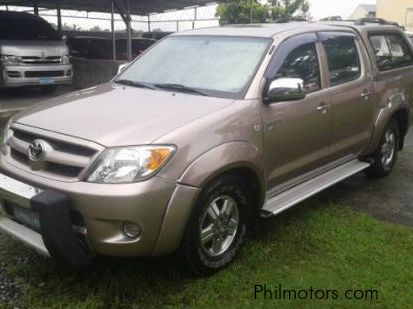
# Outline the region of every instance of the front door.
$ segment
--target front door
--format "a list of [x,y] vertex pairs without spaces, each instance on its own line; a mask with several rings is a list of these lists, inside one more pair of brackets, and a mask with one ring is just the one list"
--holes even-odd
[[329,158],[330,121],[331,116],[328,98],[323,90],[317,43],[317,38],[315,34],[306,34],[293,37],[283,42],[274,55],[266,74],[267,79],[274,80],[281,78],[299,78],[303,80],[307,96],[303,100],[284,102],[276,102],[262,107],[262,113],[265,129],[265,155],[269,190],[292,179],[305,174],[327,163]]

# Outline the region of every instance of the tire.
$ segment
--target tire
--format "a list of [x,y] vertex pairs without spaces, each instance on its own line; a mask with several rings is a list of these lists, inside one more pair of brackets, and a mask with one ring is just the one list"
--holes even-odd
[[398,154],[400,148],[400,144],[401,138],[400,129],[398,123],[395,119],[391,119],[387,126],[381,139],[377,151],[370,157],[373,159],[374,163],[370,168],[366,170],[366,175],[376,178],[380,178],[388,176],[391,172],[397,160]]
[[[223,269],[232,263],[237,256],[245,240],[247,228],[251,217],[252,203],[252,196],[249,189],[238,179],[233,176],[227,175],[221,177],[214,181],[203,190],[194,208],[186,229],[182,244],[182,251],[191,271],[198,276],[209,276]],[[204,234],[204,242],[202,239],[202,234]]]
[[57,89],[57,85],[49,85],[47,86],[41,86],[40,89],[42,93],[46,94],[50,94],[54,93]]

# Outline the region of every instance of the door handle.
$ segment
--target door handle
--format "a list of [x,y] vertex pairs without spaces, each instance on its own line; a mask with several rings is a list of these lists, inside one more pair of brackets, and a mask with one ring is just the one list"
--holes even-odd
[[317,111],[321,112],[323,114],[327,113],[327,111],[332,107],[324,102],[323,102],[317,107]]
[[365,90],[360,96],[365,100],[367,101],[370,97],[372,94],[373,93],[367,90]]

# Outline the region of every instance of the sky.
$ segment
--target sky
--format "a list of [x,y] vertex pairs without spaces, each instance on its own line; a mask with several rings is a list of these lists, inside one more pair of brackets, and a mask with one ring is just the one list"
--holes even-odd
[[358,5],[363,4],[376,4],[376,0],[310,0],[310,4],[311,16],[316,20],[329,16],[341,16],[346,19],[350,16]]
[[[310,4],[310,13],[314,20],[318,20],[325,17],[332,16],[340,16],[346,19],[351,15],[358,5],[363,4],[376,4],[376,0],[309,0]],[[165,22],[165,20],[186,19],[193,19],[193,9],[189,9],[191,10],[171,12],[164,14],[159,14],[151,16],[152,21],[152,29],[159,28],[165,31],[177,31],[177,26],[176,22]],[[84,30],[87,30],[95,26],[98,26],[103,29],[110,29],[110,24],[109,20],[105,21],[93,19],[84,19],[64,17],[63,24],[71,25],[75,24]],[[198,17],[201,19],[209,19],[214,18],[216,5],[211,6],[198,9]],[[147,22],[139,22],[140,17],[135,17],[135,21],[132,26],[134,30],[148,31]],[[56,11],[50,11],[40,15],[50,22],[56,24]],[[200,21],[196,23],[196,27],[202,27],[218,25],[218,21]],[[179,22],[179,31],[192,28],[192,22]],[[85,16],[85,12],[66,11],[63,15]],[[117,15],[116,29],[121,30],[125,28],[124,24]],[[89,16],[109,18],[109,14],[94,13],[90,13]],[[258,0],[263,3],[267,0]],[[0,5],[0,10],[4,7]]]

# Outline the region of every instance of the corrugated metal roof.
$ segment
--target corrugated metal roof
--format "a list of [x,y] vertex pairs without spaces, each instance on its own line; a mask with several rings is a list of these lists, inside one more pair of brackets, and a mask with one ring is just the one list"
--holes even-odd
[[[17,6],[33,6],[36,2],[39,7],[52,9],[56,8],[56,4],[60,3],[62,9],[79,10],[102,12],[110,12],[111,8],[111,0],[34,0],[7,0],[5,4]],[[130,0],[131,13],[137,15],[146,15],[151,13],[160,12],[173,9],[180,9],[191,6],[200,5],[204,5],[215,2],[226,2],[224,1],[202,0]],[[126,0],[118,0],[126,8]]]

